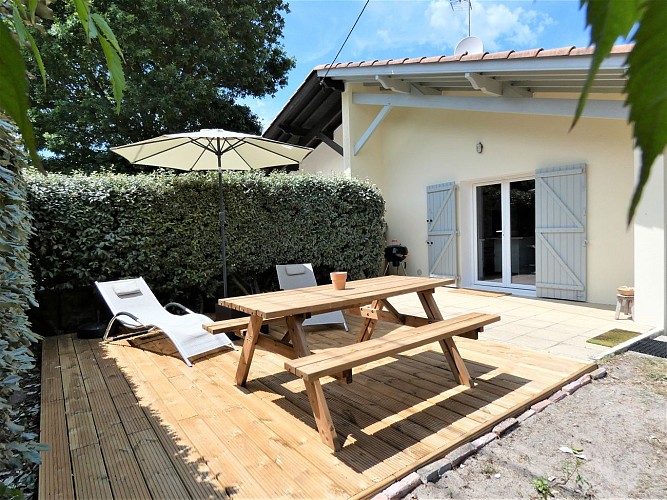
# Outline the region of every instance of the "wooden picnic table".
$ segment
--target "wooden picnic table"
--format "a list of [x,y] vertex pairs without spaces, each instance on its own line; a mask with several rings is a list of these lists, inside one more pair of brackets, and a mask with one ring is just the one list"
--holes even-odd
[[[454,280],[449,278],[431,278],[404,276],[385,276],[347,282],[345,290],[334,290],[333,284],[220,299],[218,304],[250,315],[236,376],[236,383],[242,386],[246,383],[256,345],[292,359],[309,355],[310,351],[302,323],[310,315],[339,310],[360,315],[366,319],[357,337],[358,342],[370,339],[378,320],[414,326],[419,326],[443,319],[432,295],[436,287],[454,284]],[[390,304],[389,298],[416,292],[426,313],[426,318],[401,314]],[[261,323],[277,319],[285,319],[288,329],[286,336],[280,341],[260,332]]]
[[[456,334],[475,338],[485,325],[500,320],[499,316],[477,313],[464,315],[444,321],[433,296],[436,287],[454,284],[454,279],[399,276],[385,276],[347,282],[345,290],[335,290],[332,285],[327,285],[229,298],[219,300],[220,305],[250,314],[236,375],[236,383],[242,387],[246,384],[255,349],[257,345],[286,357],[285,368],[303,379],[321,440],[336,451],[341,449],[342,443],[337,435],[320,381],[320,377],[331,376],[345,383],[352,382],[352,369],[365,363],[402,352],[432,342],[439,343],[452,373],[458,383],[472,388],[473,383],[453,339]],[[365,318],[355,344],[312,355],[302,322],[311,315],[342,309]],[[388,300],[394,296],[416,293],[423,307],[426,317],[401,314]],[[377,321],[387,321],[417,327],[408,332],[394,332],[370,341]],[[262,333],[260,329],[263,323],[284,319],[287,325],[287,333],[279,340]]]

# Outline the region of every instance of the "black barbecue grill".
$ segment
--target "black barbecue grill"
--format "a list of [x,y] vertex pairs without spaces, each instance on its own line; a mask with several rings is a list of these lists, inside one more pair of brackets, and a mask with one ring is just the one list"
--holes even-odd
[[405,246],[397,244],[393,244],[386,247],[385,246],[384,255],[386,263],[385,272],[386,275],[390,265],[397,268],[396,272],[398,275],[402,266],[404,273],[406,275],[406,267],[405,260],[408,254],[408,248]]

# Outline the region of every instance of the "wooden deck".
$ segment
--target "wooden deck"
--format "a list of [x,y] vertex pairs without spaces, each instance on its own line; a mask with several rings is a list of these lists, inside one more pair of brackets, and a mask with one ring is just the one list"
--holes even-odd
[[[338,433],[345,439],[342,451],[334,452],[320,441],[302,381],[283,369],[284,358],[257,349],[246,389],[233,384],[239,353],[225,350],[199,358],[191,369],[185,365],[165,338],[142,342],[141,349],[122,342],[104,345],[95,340],[80,340],[73,336],[44,338],[43,349],[41,441],[50,444],[51,450],[43,453],[39,479],[39,498],[205,498],[231,496],[237,498],[360,498],[372,496],[396,480],[482,434],[506,417],[515,415],[596,366],[488,341],[457,338],[456,342],[477,385],[473,389],[455,385],[437,343],[355,369],[354,383],[346,386],[327,379],[323,385]],[[311,327],[312,343],[316,349],[353,342],[355,333]],[[357,333],[360,319],[348,316],[350,331]],[[376,331],[376,336],[395,328],[382,325]]]

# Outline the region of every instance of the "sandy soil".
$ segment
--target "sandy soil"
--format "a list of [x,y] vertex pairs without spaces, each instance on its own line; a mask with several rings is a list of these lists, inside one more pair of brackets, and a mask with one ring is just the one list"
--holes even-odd
[[[630,352],[601,363],[609,372],[606,378],[595,381],[528,420],[515,430],[490,444],[455,470],[450,471],[437,482],[420,486],[405,498],[414,499],[455,498],[459,499],[504,498],[667,498],[667,360]],[[567,447],[586,458],[577,459],[572,453],[563,452],[560,447]],[[533,481],[542,480],[541,495]]]

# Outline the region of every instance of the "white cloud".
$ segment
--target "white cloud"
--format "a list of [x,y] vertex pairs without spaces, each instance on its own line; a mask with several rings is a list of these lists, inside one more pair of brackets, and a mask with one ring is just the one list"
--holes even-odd
[[[370,3],[339,60],[367,60],[373,58],[426,56],[452,53],[457,43],[468,34],[468,15],[467,11],[453,10],[448,0],[411,1],[378,1]],[[505,3],[474,1],[471,15],[471,34],[483,40],[485,50],[494,51],[511,49],[518,50],[538,47],[546,27],[555,22],[549,15],[539,10],[539,5],[531,2],[509,2]]]
[[[479,37],[483,42],[486,50],[519,49],[536,48],[539,43],[540,36],[544,31],[545,27],[554,23],[553,19],[547,14],[534,10],[527,10],[520,6],[511,8],[507,4],[499,3],[493,3],[473,2],[473,9],[471,13],[471,35]],[[433,31],[443,28],[447,30],[447,34],[455,28],[459,28],[458,36],[467,36],[467,12],[452,11],[448,0],[433,0],[429,6],[430,19],[429,24]],[[456,18],[456,24],[452,23],[452,18]],[[460,29],[462,24],[466,31]],[[450,44],[451,37],[447,37]]]
[[488,33],[490,46],[497,46],[507,40],[517,48],[535,48],[539,43],[539,39],[545,27],[554,22],[548,15],[533,11],[527,11],[520,7],[511,11],[505,4],[497,4],[489,7],[486,11],[482,10],[480,33],[483,37]]

